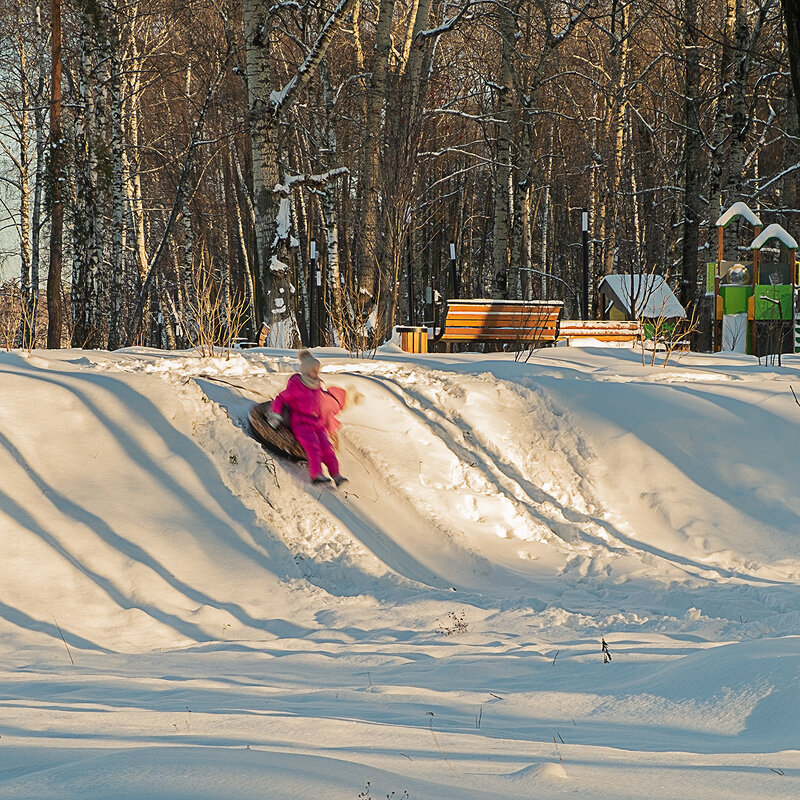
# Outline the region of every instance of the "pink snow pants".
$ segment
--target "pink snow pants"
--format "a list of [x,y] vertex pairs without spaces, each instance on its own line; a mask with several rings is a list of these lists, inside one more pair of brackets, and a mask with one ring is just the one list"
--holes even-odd
[[323,426],[319,422],[313,423],[308,422],[299,415],[293,415],[291,421],[291,429],[299,443],[307,453],[308,459],[309,472],[311,479],[319,477],[322,473],[322,463],[326,466],[331,477],[339,474],[339,464],[332,446]]

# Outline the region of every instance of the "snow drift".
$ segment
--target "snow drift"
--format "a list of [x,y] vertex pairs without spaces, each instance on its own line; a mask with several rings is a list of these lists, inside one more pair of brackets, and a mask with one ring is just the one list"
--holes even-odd
[[[748,356],[688,355],[673,367],[644,367],[634,351],[557,348],[517,362],[511,355],[409,355],[388,347],[371,361],[320,349],[324,381],[345,387],[355,400],[342,415],[341,466],[350,479],[343,492],[311,487],[303,467],[275,459],[247,434],[248,408],[280,391],[295,365],[293,353],[258,349],[215,359],[149,351],[8,353],[1,356],[0,642],[5,660],[0,797],[335,797],[486,798],[588,794],[601,798],[797,796],[796,702],[799,660],[800,505],[795,488],[800,411],[792,393],[800,362],[769,369]],[[603,664],[600,639],[607,642],[612,661]]]

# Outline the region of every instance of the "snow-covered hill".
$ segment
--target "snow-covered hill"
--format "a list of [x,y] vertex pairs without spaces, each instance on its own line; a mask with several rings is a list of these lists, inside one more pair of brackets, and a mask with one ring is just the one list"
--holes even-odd
[[797,708],[800,672],[800,500],[796,491],[800,411],[790,387],[800,392],[800,358],[770,369],[746,356],[688,354],[674,367],[645,367],[634,351],[557,348],[518,362],[510,355],[408,355],[388,346],[374,359],[352,359],[340,351],[320,349],[324,380],[349,389],[340,456],[349,483],[337,492],[310,486],[302,466],[275,459],[247,434],[248,408],[280,390],[295,366],[294,353],[258,349],[214,359],[142,350],[0,354],[0,651],[3,656],[0,729],[0,798],[382,798],[407,792],[410,800],[583,796],[598,798],[780,798],[800,795]]

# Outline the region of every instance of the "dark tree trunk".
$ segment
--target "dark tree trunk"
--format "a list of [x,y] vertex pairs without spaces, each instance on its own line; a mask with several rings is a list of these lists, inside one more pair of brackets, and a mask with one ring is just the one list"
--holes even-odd
[[796,102],[795,107],[800,121],[800,0],[781,0],[785,24],[790,65],[791,80]]

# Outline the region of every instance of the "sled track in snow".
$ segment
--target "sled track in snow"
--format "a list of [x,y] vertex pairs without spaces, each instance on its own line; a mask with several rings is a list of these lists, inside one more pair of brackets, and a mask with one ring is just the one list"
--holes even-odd
[[[385,372],[349,370],[331,378],[331,384],[342,378],[380,398],[390,413],[406,414],[455,457],[466,487],[503,499],[541,533],[540,540],[562,552],[565,572],[603,576],[617,559],[634,560],[645,573],[662,571],[664,562],[686,576],[705,581],[730,577],[768,586],[775,583],[708,563],[698,562],[639,541],[610,520],[590,476],[598,459],[573,425],[565,437],[564,410],[554,408],[545,391],[491,379],[491,385],[503,384],[503,397],[520,404],[520,413],[535,418],[538,424],[525,428],[536,435],[519,458],[508,458],[508,441],[495,446],[489,430],[473,424],[467,409],[459,410],[467,379],[471,390],[480,385],[480,377],[431,373],[419,384],[414,369],[393,367]],[[395,486],[370,453],[343,436],[343,447],[369,474],[370,487],[357,492],[352,484],[338,497],[327,492],[307,492],[344,529],[398,576],[417,584],[442,590],[449,581],[412,558],[387,520],[377,519],[368,512],[373,494],[396,497],[398,509],[416,504],[405,488]],[[457,551],[465,564],[484,572],[492,568],[481,551],[459,534],[464,524],[460,519],[442,520],[422,514],[412,525],[427,526],[443,547]],[[308,562],[303,572],[328,590],[336,575],[312,574],[314,568]],[[234,424],[247,434],[246,414],[228,414]],[[302,484],[302,469],[287,472]]]
[[[711,569],[721,577],[733,577],[734,573],[658,550],[635,540],[621,531],[600,513],[584,513],[569,505],[539,484],[518,465],[503,458],[500,450],[492,446],[461,415],[450,416],[441,406],[413,386],[385,376],[365,375],[363,379],[377,384],[434,433],[459,460],[466,470],[478,470],[497,493],[504,496],[525,514],[552,532],[551,543],[580,558],[582,553],[596,560],[596,547],[610,554],[632,556],[647,563],[656,559],[666,561],[692,575],[707,574]],[[584,507],[594,509],[603,507],[579,469],[594,458],[577,431],[572,442],[577,446],[572,451],[559,447],[561,464],[568,464],[573,470],[569,496],[579,493]],[[555,415],[546,398],[540,391],[522,389],[512,384],[506,384],[507,392],[531,407],[531,412],[540,422],[542,428],[556,430]],[[543,454],[547,445],[543,437],[533,448]],[[439,386],[446,390],[451,387],[452,381],[441,380]]]

